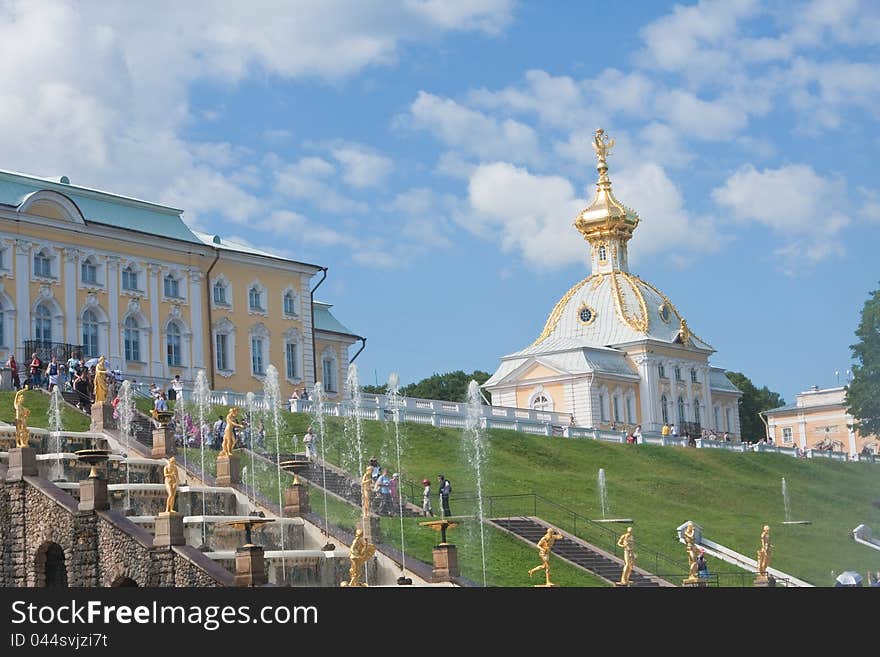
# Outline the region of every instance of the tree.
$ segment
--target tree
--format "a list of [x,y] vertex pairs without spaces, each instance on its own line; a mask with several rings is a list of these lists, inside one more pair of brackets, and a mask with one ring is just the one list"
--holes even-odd
[[853,426],[863,437],[871,434],[880,435],[880,289],[872,291],[861,312],[861,320],[855,333],[860,342],[850,346],[853,358],[858,362],[852,366],[853,379],[847,387],[845,401],[849,413],[856,419]]
[[763,421],[759,416],[760,412],[786,405],[785,401],[779,393],[769,390],[766,385],[758,389],[746,375],[738,372],[727,372],[728,379],[743,393],[739,403],[739,410],[742,440],[752,442],[762,439],[766,436],[766,428]]
[[403,396],[410,397],[461,402],[466,400],[468,386],[471,380],[475,380],[480,385],[490,378],[490,373],[476,370],[469,375],[461,370],[441,374],[435,374],[418,382],[402,387],[400,391]]
[[371,394],[375,394],[382,395],[387,394],[388,388],[387,384],[378,385],[374,385],[365,385],[361,387],[361,392]]

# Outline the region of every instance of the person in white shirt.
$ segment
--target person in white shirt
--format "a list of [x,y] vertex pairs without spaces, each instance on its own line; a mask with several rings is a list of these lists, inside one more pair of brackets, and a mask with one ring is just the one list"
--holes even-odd
[[315,460],[316,456],[315,441],[316,437],[311,426],[310,426],[303,438],[306,451],[306,455],[309,460]]

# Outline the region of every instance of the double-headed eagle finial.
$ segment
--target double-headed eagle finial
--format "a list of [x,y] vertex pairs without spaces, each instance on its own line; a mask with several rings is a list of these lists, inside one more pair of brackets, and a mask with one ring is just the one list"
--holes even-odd
[[595,131],[595,136],[592,144],[597,156],[600,166],[604,166],[606,158],[610,153],[615,144],[615,140],[609,137],[601,127]]

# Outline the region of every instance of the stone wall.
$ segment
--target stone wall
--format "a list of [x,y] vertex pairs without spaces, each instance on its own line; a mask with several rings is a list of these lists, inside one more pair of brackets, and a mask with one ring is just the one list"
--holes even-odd
[[169,548],[153,548],[152,535],[116,511],[79,511],[77,500],[47,480],[37,477],[28,477],[15,481],[5,481],[5,477],[0,480],[0,587],[40,587],[45,585],[47,547],[58,545],[63,553],[68,587],[116,586],[123,582],[152,587],[185,586],[232,586],[234,576],[197,550],[184,546]]

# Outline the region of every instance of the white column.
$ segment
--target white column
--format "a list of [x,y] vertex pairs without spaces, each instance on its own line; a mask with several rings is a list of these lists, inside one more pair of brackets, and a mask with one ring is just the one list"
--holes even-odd
[[208,331],[204,325],[202,285],[204,281],[203,273],[197,270],[188,269],[189,286],[188,301],[190,313],[190,322],[192,334],[191,345],[191,366],[194,370],[190,372],[190,377],[195,377],[195,370],[205,368],[205,336]]
[[[15,300],[17,312],[17,328],[15,338],[15,345],[22,345],[25,340],[31,338],[31,328],[30,324],[31,318],[31,300],[29,294],[30,260],[30,255],[32,244],[24,240],[15,240]],[[21,363],[26,364],[29,360],[30,354],[21,353]]]
[[302,313],[303,337],[303,359],[304,363],[303,378],[303,382],[310,390],[314,387],[315,380],[313,370],[313,363],[315,363],[316,367],[320,367],[320,363],[316,363],[314,359],[312,338],[313,334],[310,288],[311,278],[302,273],[301,278],[301,290],[304,309]]
[[643,431],[655,430],[657,407],[659,397],[658,392],[659,376],[657,370],[657,364],[655,360],[646,356],[640,356],[636,360],[640,375],[640,397],[641,417],[639,423],[643,425]]
[[121,331],[119,313],[119,257],[109,255],[106,259],[106,278],[108,294],[109,335],[108,356],[111,363],[120,365],[120,369],[125,370],[125,363],[121,349],[120,338]]
[[78,309],[76,305],[77,276],[76,267],[80,252],[74,248],[64,248],[63,276],[61,280],[64,292],[65,318],[65,341],[71,344],[80,344],[81,338],[77,336],[77,327]]
[[150,376],[161,378],[167,378],[167,373],[165,369],[160,346],[159,301],[158,276],[160,269],[157,265],[149,264],[146,269],[147,271],[147,292],[149,296],[150,304],[151,337],[150,372]]
[[710,371],[708,367],[704,367],[698,374],[701,378],[703,402],[703,412],[702,425],[707,428],[714,425],[714,418],[709,416],[713,413],[710,386]]
[[799,415],[798,422],[799,432],[801,443],[801,447],[805,450],[807,446],[806,425],[806,421],[803,415]]
[[695,421],[695,412],[692,407],[694,404],[691,376],[691,364],[686,364],[686,371],[682,371],[685,378],[686,390],[686,400],[685,409],[691,409],[690,417],[684,419],[687,421]]

